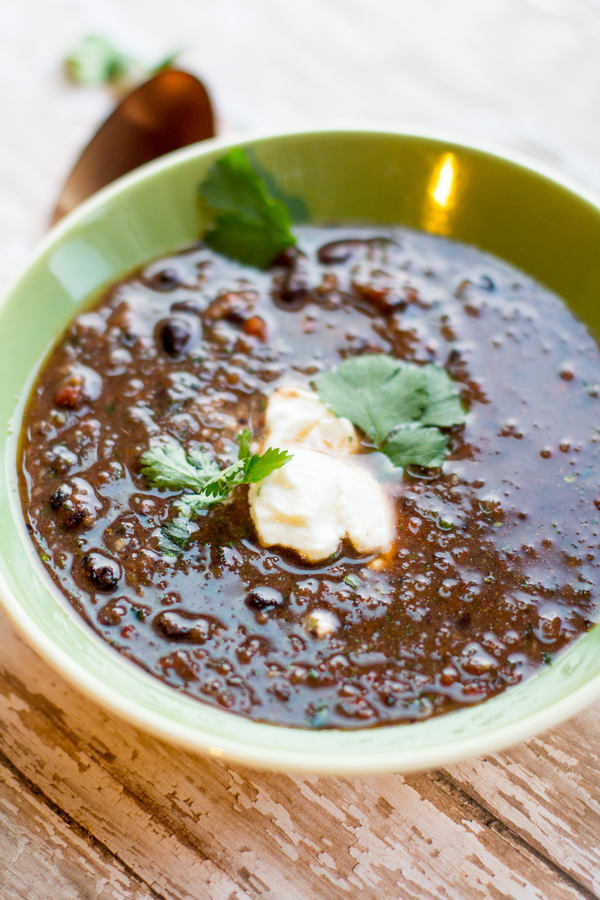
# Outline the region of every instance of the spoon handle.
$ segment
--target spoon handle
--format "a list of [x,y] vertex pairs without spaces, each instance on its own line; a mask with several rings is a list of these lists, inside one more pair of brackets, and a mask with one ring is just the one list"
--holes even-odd
[[100,127],[78,158],[60,193],[51,221],[54,224],[90,195],[122,175],[143,164],[176,149],[214,136],[215,132],[213,108],[207,90],[197,78],[185,71],[170,69],[158,74],[129,93]]

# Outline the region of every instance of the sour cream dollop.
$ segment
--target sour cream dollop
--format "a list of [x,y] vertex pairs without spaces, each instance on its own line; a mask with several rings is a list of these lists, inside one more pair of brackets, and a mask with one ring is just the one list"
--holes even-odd
[[312,563],[323,560],[336,552],[342,539],[347,538],[359,553],[384,552],[390,548],[394,535],[393,515],[390,502],[382,487],[368,471],[351,458],[358,448],[358,436],[349,420],[337,417],[323,405],[316,394],[303,388],[283,387],[273,393],[266,410],[267,430],[262,449],[272,446],[288,450],[294,455],[290,461],[250,488],[249,497],[251,514],[262,546],[278,545],[290,548]]

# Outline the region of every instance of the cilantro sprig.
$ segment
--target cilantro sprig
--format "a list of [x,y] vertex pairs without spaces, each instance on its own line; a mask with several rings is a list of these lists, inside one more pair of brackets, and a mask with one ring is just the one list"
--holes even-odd
[[286,464],[292,458],[289,452],[270,447],[262,454],[252,453],[250,447],[252,433],[247,428],[238,435],[238,460],[222,469],[211,454],[203,450],[186,450],[176,441],[156,443],[141,455],[141,472],[151,487],[185,492],[175,502],[179,515],[163,524],[160,541],[161,549],[168,555],[177,555],[186,545],[193,530],[190,520],[195,518],[203,511],[226,500],[237,486],[259,482],[272,472]]
[[396,467],[415,465],[426,467],[438,467],[444,463],[449,438],[439,429],[461,424],[465,421],[465,413],[455,384],[444,369],[431,364],[419,365],[403,362],[384,354],[368,354],[345,360],[338,368],[320,375],[315,382],[321,401],[336,414],[347,418],[361,429],[379,450],[386,454]]
[[291,230],[291,218],[287,207],[269,188],[266,182],[251,165],[244,150],[240,148],[234,148],[214,163],[199,188],[205,204],[216,216],[214,225],[205,236],[205,242],[216,251],[243,263],[265,269],[284,250],[296,244],[296,239]]
[[168,557],[178,557],[187,547],[189,540],[195,529],[195,527],[191,520],[185,516],[179,515],[163,523],[161,527],[158,541],[160,550]]

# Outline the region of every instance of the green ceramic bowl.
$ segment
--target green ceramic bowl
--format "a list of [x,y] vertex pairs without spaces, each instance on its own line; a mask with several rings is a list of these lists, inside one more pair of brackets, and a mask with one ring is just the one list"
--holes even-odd
[[[230,145],[221,139],[185,149],[138,170],[96,195],[52,231],[0,307],[0,404],[2,477],[0,481],[0,596],[8,612],[28,641],[66,677],[116,714],[165,739],[211,755],[258,767],[339,774],[428,768],[499,749],[560,722],[600,696],[600,627],[591,631],[536,677],[483,704],[419,723],[349,732],[294,729],[253,722],[205,705],[167,687],[117,653],[84,625],[50,583],[29,541],[21,515],[16,476],[17,442],[23,407],[33,379],[51,345],[80,307],[101,289],[145,261],[194,242],[202,228],[196,190],[211,163]],[[422,136],[359,131],[330,131],[248,139],[257,160],[289,191],[305,199],[312,221],[400,223],[453,237],[499,255],[560,293],[593,331],[600,325],[600,208],[571,189],[529,167],[476,148]]]

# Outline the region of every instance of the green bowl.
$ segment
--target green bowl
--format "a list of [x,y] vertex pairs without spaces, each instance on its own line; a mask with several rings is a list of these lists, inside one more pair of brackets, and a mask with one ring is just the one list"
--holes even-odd
[[[50,582],[28,538],[21,513],[16,474],[17,441],[24,404],[42,360],[69,320],[100,290],[145,261],[193,242],[202,228],[196,190],[211,163],[231,145],[215,139],[167,156],[130,174],[91,198],[50,233],[0,307],[0,404],[2,477],[0,481],[0,596],[7,611],[27,640],[63,675],[117,715],[162,738],[200,752],[256,767],[337,774],[425,769],[500,749],[560,722],[600,696],[600,629],[598,625],[535,677],[482,704],[418,723],[354,731],[293,729],[254,722],[205,705],[159,682],[115,651],[82,622]],[[488,152],[437,138],[394,133],[337,130],[256,138],[243,143],[288,192],[305,199],[312,221],[399,223],[452,237],[497,254],[561,294],[593,331],[600,325],[600,208],[578,193],[535,169]]]

